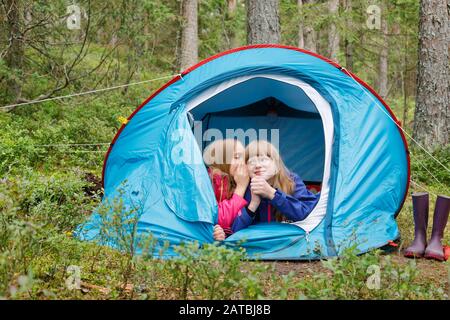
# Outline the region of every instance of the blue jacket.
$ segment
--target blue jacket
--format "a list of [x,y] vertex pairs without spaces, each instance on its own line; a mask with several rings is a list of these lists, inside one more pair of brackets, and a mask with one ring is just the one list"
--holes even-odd
[[[279,190],[276,190],[274,198],[270,200],[262,198],[261,202],[253,218],[248,212],[246,207],[242,208],[240,215],[238,215],[234,221],[231,230],[232,228],[233,233],[245,228],[254,223],[261,222],[271,222],[275,221],[275,208],[281,212],[287,220],[298,221],[304,220],[311,212],[319,200],[320,193],[315,194],[309,191],[300,177],[293,173],[290,173],[291,177],[295,183],[295,188],[293,194],[289,195]],[[244,196],[244,199],[250,203],[251,197],[250,187],[248,187]]]

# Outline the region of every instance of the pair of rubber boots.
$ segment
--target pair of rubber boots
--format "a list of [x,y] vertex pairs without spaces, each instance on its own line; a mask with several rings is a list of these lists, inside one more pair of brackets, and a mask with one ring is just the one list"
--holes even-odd
[[428,223],[429,209],[429,195],[426,193],[413,193],[412,195],[415,230],[415,237],[413,243],[405,250],[404,255],[406,257],[413,258],[424,257],[429,259],[433,259],[441,261],[445,261],[444,249],[441,242],[448,219],[450,207],[450,197],[439,195],[437,198],[435,206],[433,222],[432,233],[430,240],[427,245],[427,238],[426,236]]

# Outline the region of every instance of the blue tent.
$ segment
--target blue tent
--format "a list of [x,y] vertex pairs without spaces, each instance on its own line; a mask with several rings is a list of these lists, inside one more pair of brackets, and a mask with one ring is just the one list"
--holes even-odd
[[[355,245],[363,252],[383,246],[400,236],[395,218],[403,205],[409,185],[409,154],[405,138],[393,113],[382,99],[366,84],[353,74],[326,58],[298,48],[278,45],[255,45],[233,49],[208,58],[175,77],[149,97],[128,119],[116,135],[105,158],[103,177],[105,194],[103,203],[120,197],[124,209],[135,208],[137,224],[130,230],[124,227],[123,232],[133,232],[141,236],[152,234],[160,247],[165,242],[171,246],[162,254],[165,259],[177,255],[172,246],[188,241],[213,242],[212,232],[217,220],[217,205],[209,176],[202,160],[202,150],[214,135],[226,134],[229,128],[244,134],[252,129],[265,129],[269,141],[276,133],[281,155],[289,169],[295,172],[308,184],[321,184],[319,202],[306,220],[294,223],[260,223],[235,233],[224,241],[225,246],[243,246],[251,258],[309,260],[339,255],[345,247]],[[93,240],[105,233],[104,215],[95,212],[77,235],[82,239]],[[117,240],[112,239],[107,244],[117,247]]]

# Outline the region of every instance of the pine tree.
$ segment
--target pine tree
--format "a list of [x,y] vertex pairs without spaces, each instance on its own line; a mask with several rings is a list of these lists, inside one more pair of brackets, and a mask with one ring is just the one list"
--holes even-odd
[[183,22],[181,40],[180,67],[181,71],[189,67],[194,64],[198,61],[198,0],[184,0],[182,4],[183,8],[182,10],[183,14]]
[[246,4],[247,6],[247,44],[272,43],[280,43],[279,1],[277,0],[268,0],[264,1],[256,0],[247,0]]
[[450,119],[450,97],[449,82],[450,82],[448,45],[449,25],[449,17],[447,9],[447,0],[421,0],[420,5],[419,40],[419,57],[416,102],[413,137],[422,144],[433,149],[436,145],[446,145],[449,141]]

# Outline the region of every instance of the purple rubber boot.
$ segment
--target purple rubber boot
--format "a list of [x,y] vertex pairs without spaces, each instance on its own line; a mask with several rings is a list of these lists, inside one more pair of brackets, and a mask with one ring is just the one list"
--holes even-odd
[[425,258],[438,260],[439,261],[443,261],[445,260],[443,247],[441,242],[443,237],[444,232],[448,219],[450,208],[450,197],[438,195],[435,206],[434,216],[433,221],[433,225],[431,238],[427,247],[425,251]]
[[413,193],[412,196],[413,208],[413,212],[415,228],[415,234],[413,242],[404,252],[404,256],[410,258],[423,257],[427,243],[426,242],[426,233],[428,224],[429,208],[429,194],[425,192],[420,192],[418,193]]

